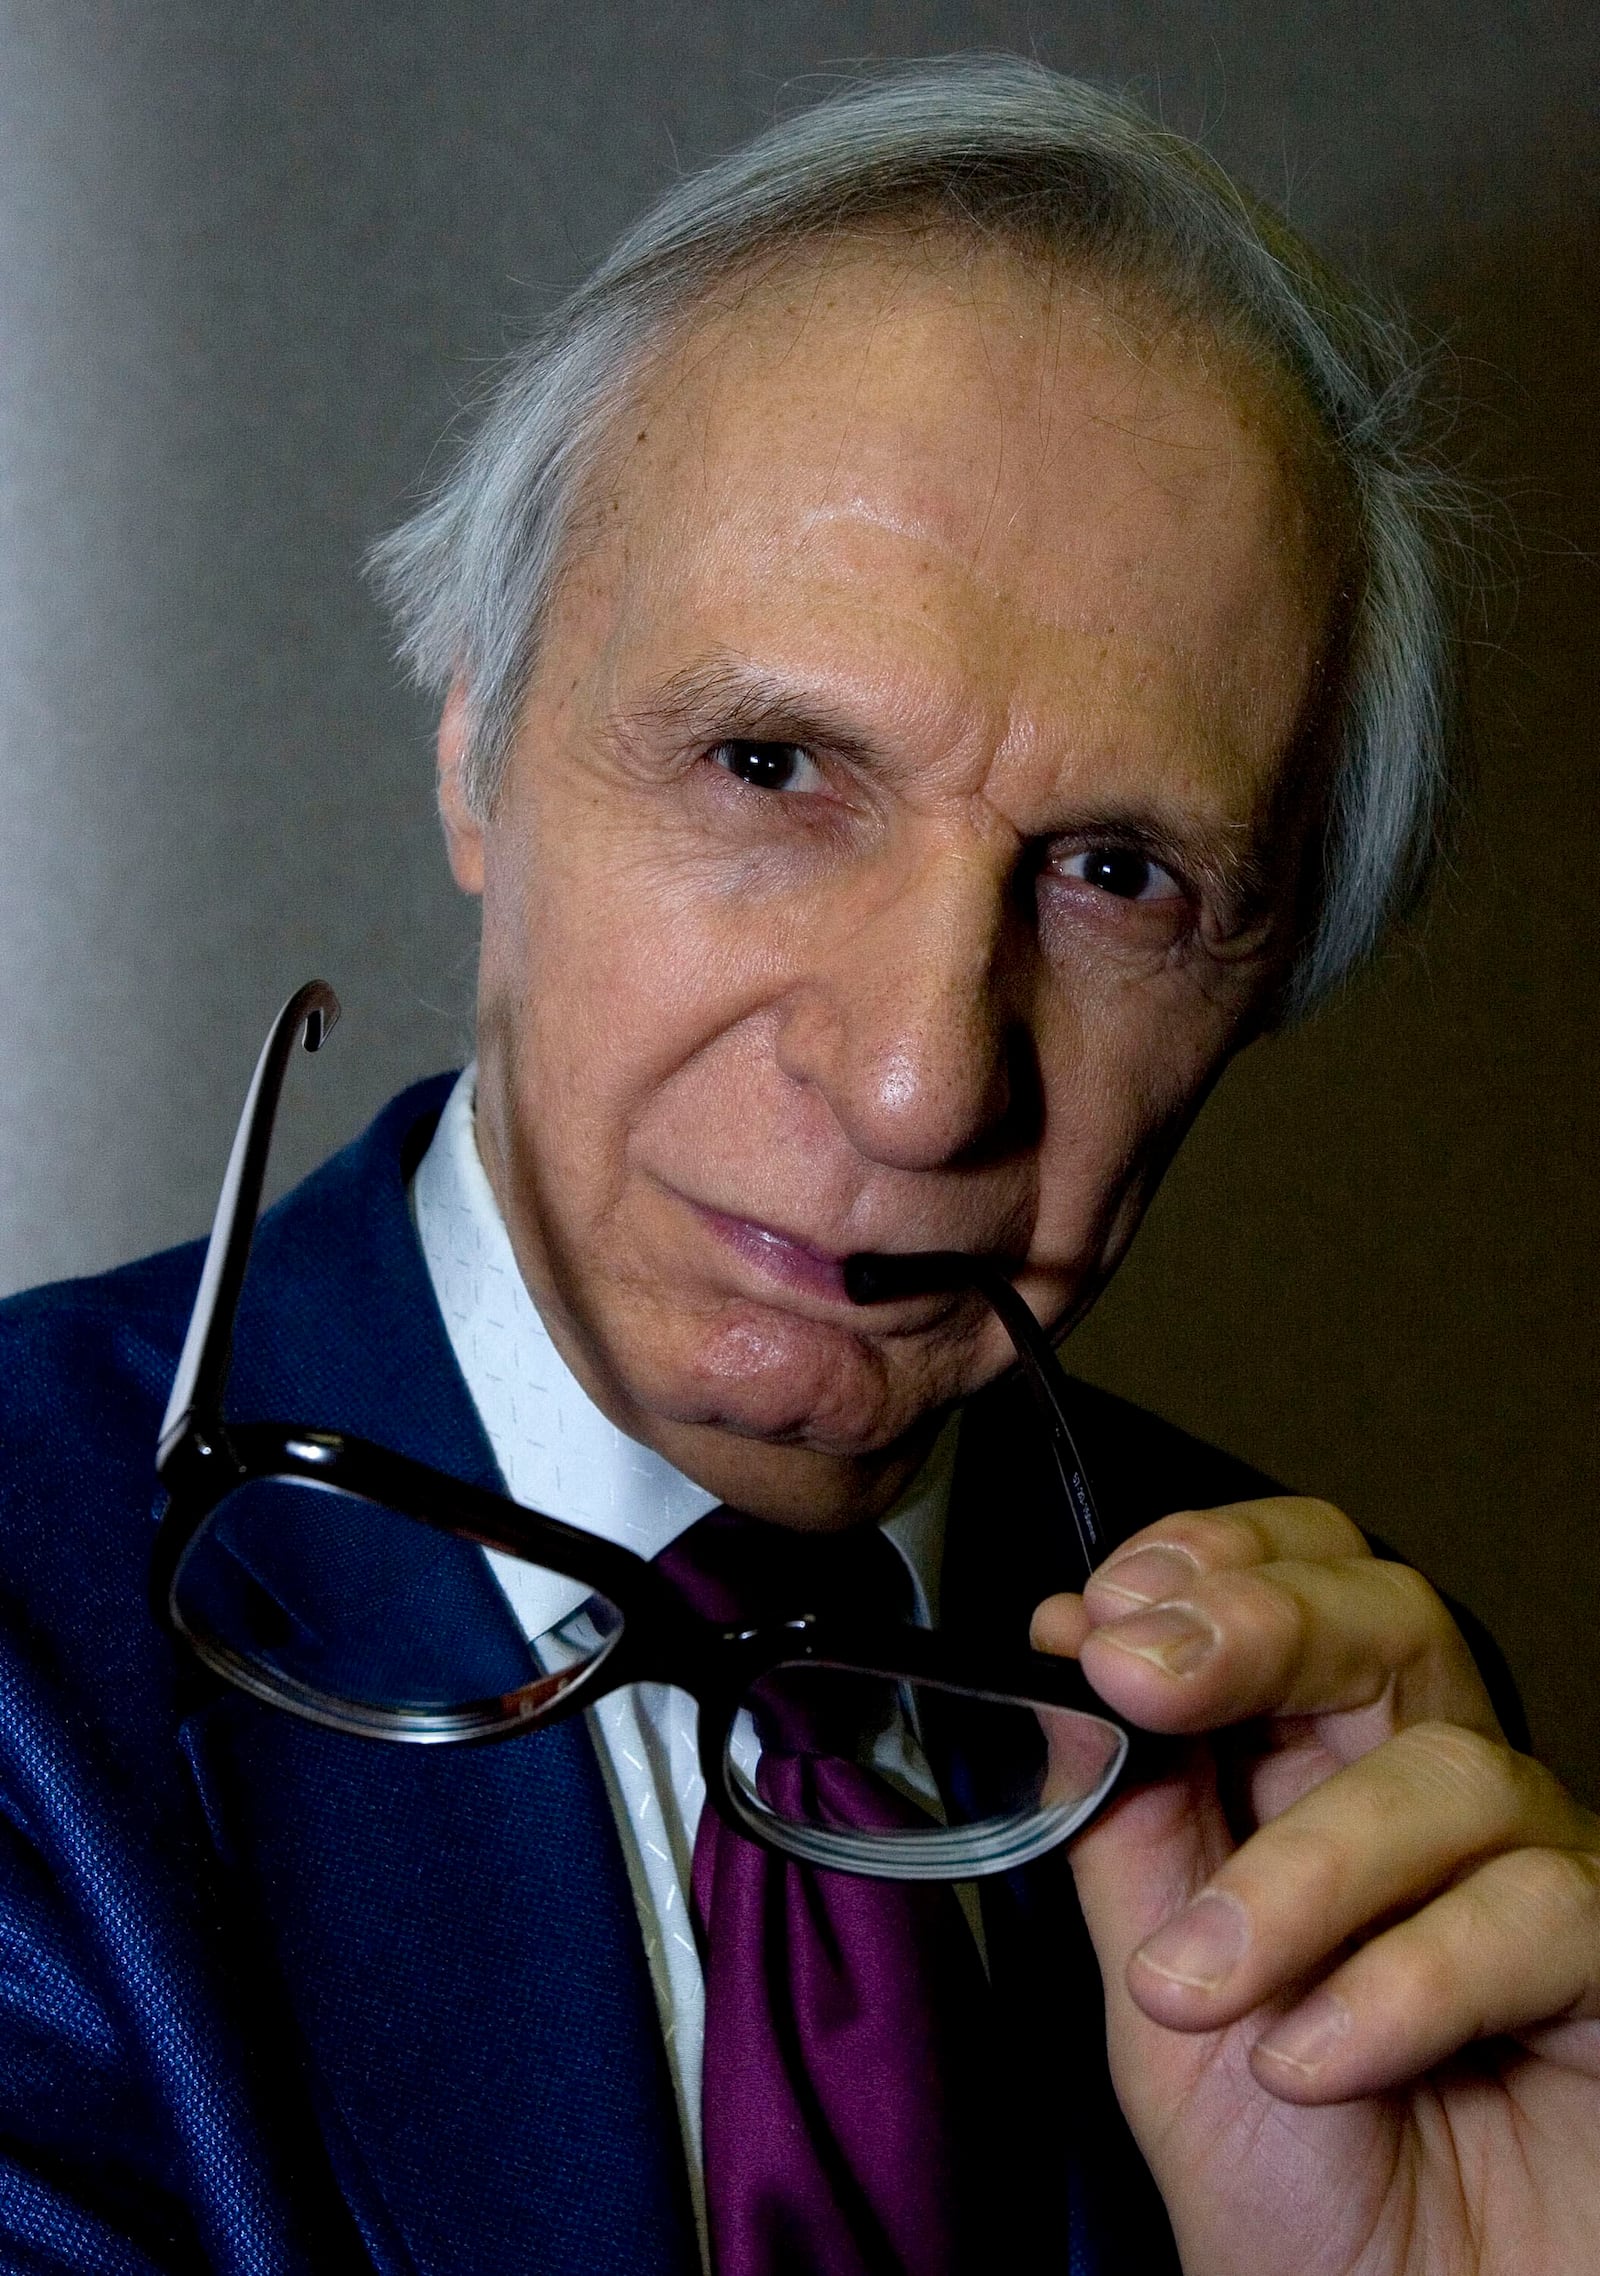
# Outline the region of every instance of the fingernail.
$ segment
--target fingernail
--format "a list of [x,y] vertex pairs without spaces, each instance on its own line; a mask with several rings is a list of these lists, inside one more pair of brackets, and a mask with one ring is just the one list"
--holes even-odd
[[1140,1657],[1175,1675],[1191,1672],[1213,1653],[1219,1640],[1217,1628],[1193,1607],[1167,1605],[1117,1621],[1095,1631],[1096,1639]]
[[1254,2052],[1307,2074],[1316,2071],[1350,2032],[1353,2015],[1344,2000],[1333,1992],[1321,1989],[1259,2041]]
[[1184,1552],[1170,1547],[1149,1547],[1113,1560],[1093,1574],[1084,1593],[1089,1597],[1105,1596],[1122,1599],[1133,1605],[1153,1604],[1191,1586],[1198,1568],[1195,1560]]
[[1134,1955],[1145,1966],[1171,1981],[1209,1990],[1220,1985],[1243,1957],[1250,1941],[1250,1920],[1242,1902],[1226,1892],[1204,1892],[1173,1920],[1156,1932]]

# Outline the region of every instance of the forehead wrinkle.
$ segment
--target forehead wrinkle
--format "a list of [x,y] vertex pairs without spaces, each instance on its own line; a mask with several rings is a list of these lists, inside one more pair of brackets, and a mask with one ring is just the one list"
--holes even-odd
[[[975,568],[994,518],[1006,473],[1008,421],[1002,418],[995,421],[993,429],[995,440],[993,468],[989,493],[982,520],[972,538],[969,558]],[[991,348],[990,323],[974,296],[970,296],[968,304],[975,328],[978,348],[996,398],[1001,395],[1001,384]]]
[[[836,483],[848,439],[865,387],[874,347],[888,315],[891,299],[902,283],[909,268],[909,252],[890,264],[869,323],[862,339],[850,398],[840,417],[834,455],[827,479],[829,489]],[[813,299],[807,320],[816,312]]]
[[[812,549],[808,541],[865,529],[918,546],[957,572],[987,604],[997,605],[1017,635],[1010,645],[1018,647],[1029,631],[1096,644],[1096,678],[1102,676],[1114,652],[1145,652],[1148,656],[1178,659],[1192,684],[1197,668],[1187,625],[1147,626],[1129,628],[1108,620],[1093,599],[1075,595],[1058,608],[1041,608],[1034,594],[1026,607],[1014,589],[1014,579],[973,559],[969,548],[947,535],[933,517],[883,506],[857,493],[848,499],[810,508],[801,516],[790,554],[803,558]],[[885,589],[870,564],[830,555],[820,542],[814,553],[830,586],[830,606],[869,618],[901,614],[963,662],[971,625],[970,600],[947,587],[937,593],[939,604],[885,606]],[[1145,556],[1160,555],[1159,541],[1152,539]]]
[[[869,529],[923,547],[961,571],[993,599],[1015,607],[1002,576],[995,569],[985,570],[977,558],[978,545],[959,544],[939,526],[937,516],[912,507],[904,510],[874,501],[858,490],[846,498],[812,507],[799,517],[793,553],[803,554],[812,538],[835,532],[847,535],[853,529]],[[851,582],[860,582],[860,572],[852,569],[846,571]]]

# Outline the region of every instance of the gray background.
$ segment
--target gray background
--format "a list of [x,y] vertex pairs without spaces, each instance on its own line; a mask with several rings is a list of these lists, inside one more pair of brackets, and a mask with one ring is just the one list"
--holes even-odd
[[395,0],[5,0],[0,6],[0,780],[0,1288],[104,1265],[203,1228],[258,1032],[281,994],[314,969],[336,981],[350,1014],[333,1051],[295,1083],[279,1171],[303,1171],[406,1078],[461,1056],[468,1030],[474,925],[449,888],[431,818],[428,718],[399,684],[355,565],[516,323],[571,281],[650,194],[855,58],[1001,46],[1132,87],[1290,211],[1322,245],[1397,291],[1449,349],[1459,451],[1517,525],[1475,659],[1484,791],[1456,872],[1429,926],[1313,1030],[1252,1052],[1209,1109],[1120,1282],[1075,1346],[1076,1365],[1351,1509],[1491,1618],[1523,1679],[1544,1747],[1587,1792],[1600,1790],[1592,1403],[1596,606],[1593,278],[1600,9],[1487,0],[1201,0],[1070,6],[733,0],[678,6]]

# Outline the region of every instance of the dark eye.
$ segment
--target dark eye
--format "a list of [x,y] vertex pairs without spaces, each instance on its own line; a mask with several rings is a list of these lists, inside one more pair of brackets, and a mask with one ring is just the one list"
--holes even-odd
[[821,771],[803,747],[783,742],[734,739],[717,745],[710,755],[716,763],[739,780],[759,789],[807,793],[825,788]]
[[1181,895],[1182,888],[1169,872],[1134,847],[1108,845],[1087,849],[1071,855],[1060,865],[1063,875],[1077,878],[1112,896],[1130,901],[1166,900]]

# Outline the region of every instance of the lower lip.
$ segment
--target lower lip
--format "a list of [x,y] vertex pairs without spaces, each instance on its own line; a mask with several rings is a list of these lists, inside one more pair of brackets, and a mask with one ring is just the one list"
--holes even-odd
[[764,1226],[695,1204],[696,1214],[720,1242],[769,1278],[804,1293],[847,1303],[841,1259],[799,1243]]

